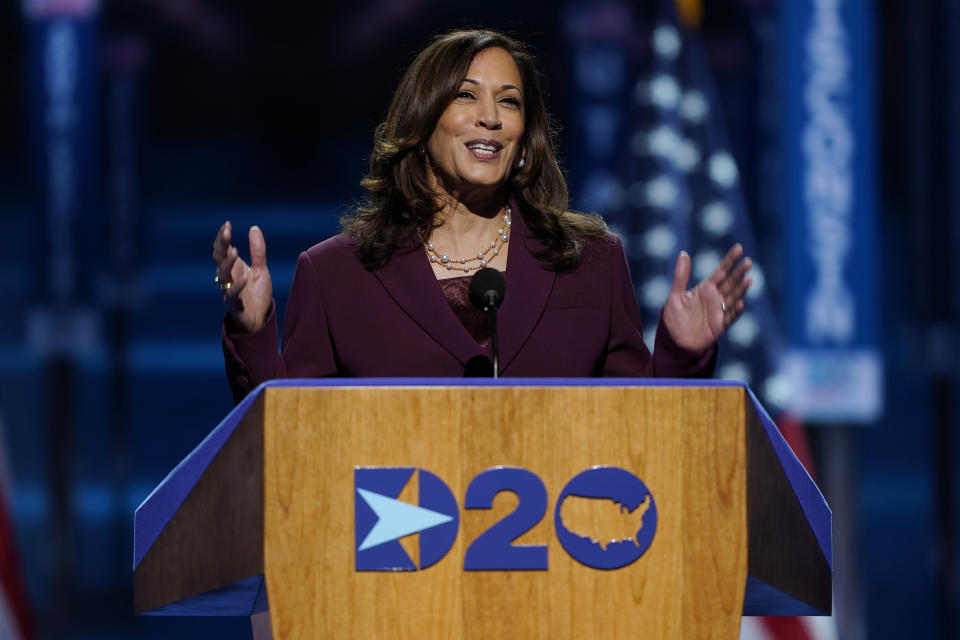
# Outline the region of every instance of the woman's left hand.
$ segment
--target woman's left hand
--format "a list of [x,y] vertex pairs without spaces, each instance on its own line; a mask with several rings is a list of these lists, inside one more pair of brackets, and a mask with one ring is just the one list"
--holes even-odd
[[691,258],[685,251],[681,252],[676,265],[673,284],[663,310],[663,321],[675,343],[691,351],[704,351],[714,343],[739,316],[744,308],[744,296],[753,280],[746,275],[752,265],[750,258],[742,258],[743,247],[738,243],[732,247],[710,276],[691,289],[687,290],[691,269]]

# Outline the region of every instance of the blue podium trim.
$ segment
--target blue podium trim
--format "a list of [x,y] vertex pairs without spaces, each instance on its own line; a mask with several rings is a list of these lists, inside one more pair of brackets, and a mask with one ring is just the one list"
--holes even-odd
[[829,615],[829,611],[822,611],[806,603],[795,598],[762,580],[748,574],[746,585],[743,612],[743,616],[818,616]]
[[265,579],[262,573],[223,587],[162,606],[144,613],[143,615],[164,616],[248,616],[268,610]]

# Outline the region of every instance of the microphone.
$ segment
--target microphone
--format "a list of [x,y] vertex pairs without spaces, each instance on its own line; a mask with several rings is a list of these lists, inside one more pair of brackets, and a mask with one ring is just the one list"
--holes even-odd
[[499,378],[498,352],[497,311],[503,300],[505,292],[505,280],[501,272],[493,268],[486,267],[477,271],[471,280],[469,291],[469,297],[472,304],[479,309],[483,310],[486,315],[491,332],[491,338],[493,358],[493,378]]

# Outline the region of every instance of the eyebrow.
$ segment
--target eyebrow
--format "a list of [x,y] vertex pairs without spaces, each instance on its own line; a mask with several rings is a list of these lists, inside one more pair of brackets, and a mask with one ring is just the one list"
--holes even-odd
[[[522,91],[518,87],[512,84],[509,83],[501,85],[501,89],[513,89],[518,91]],[[476,85],[480,85],[480,82],[477,80],[469,78],[464,78],[463,82],[470,83]]]

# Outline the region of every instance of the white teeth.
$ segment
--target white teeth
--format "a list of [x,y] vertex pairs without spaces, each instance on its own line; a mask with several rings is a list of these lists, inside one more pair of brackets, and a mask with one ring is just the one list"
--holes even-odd
[[498,148],[492,145],[486,145],[481,143],[469,144],[468,148],[472,150],[478,150],[490,153],[494,153],[498,151]]

